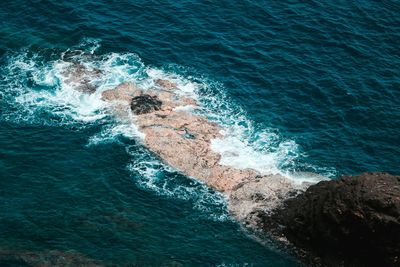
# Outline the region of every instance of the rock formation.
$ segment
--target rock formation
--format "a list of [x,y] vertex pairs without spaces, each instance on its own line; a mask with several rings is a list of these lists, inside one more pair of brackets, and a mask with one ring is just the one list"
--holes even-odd
[[274,234],[281,233],[298,248],[303,249],[305,259],[316,265],[327,266],[400,266],[400,176],[394,176],[384,173],[366,173],[358,176],[346,176],[336,180],[321,182],[308,188],[305,193],[300,194],[296,197],[288,199],[282,207],[269,214],[258,213],[260,226],[267,232]]
[[178,93],[176,85],[166,80],[155,80],[157,87],[143,92],[134,85],[127,83],[122,84],[113,89],[107,90],[102,93],[103,100],[114,102],[119,117],[121,117],[121,110],[125,110],[121,103],[130,104],[131,110],[136,116],[132,118],[134,122],[145,135],[144,142],[147,148],[159,156],[166,163],[185,174],[202,181],[218,191],[223,192],[230,198],[229,207],[233,215],[239,219],[245,220],[250,213],[257,209],[270,210],[276,207],[294,191],[304,189],[305,185],[294,183],[281,175],[270,175],[262,176],[256,171],[249,169],[239,169],[219,164],[221,155],[211,149],[211,140],[224,137],[219,126],[185,108],[189,107],[194,109],[198,106],[195,100],[184,96]]
[[[240,169],[220,164],[221,155],[211,149],[210,143],[214,139],[225,137],[220,126],[191,111],[199,107],[197,102],[181,93],[176,85],[168,80],[154,80],[155,88],[143,91],[132,83],[124,83],[116,87],[102,92],[102,99],[110,103],[117,117],[126,119],[136,124],[144,135],[143,144],[166,163],[185,174],[202,181],[216,190],[224,193],[229,200],[229,209],[236,218],[251,227],[261,229],[286,244],[294,244],[298,251],[304,251],[303,259],[310,259],[311,264],[326,266],[369,266],[365,263],[381,263],[390,266],[400,266],[400,177],[391,176],[386,174],[366,174],[355,177],[344,177],[335,181],[321,182],[306,189],[310,184],[298,184],[280,175],[262,175],[253,169]],[[78,70],[68,72],[71,83],[86,84],[86,77],[101,74],[95,71],[85,70],[78,66]]]

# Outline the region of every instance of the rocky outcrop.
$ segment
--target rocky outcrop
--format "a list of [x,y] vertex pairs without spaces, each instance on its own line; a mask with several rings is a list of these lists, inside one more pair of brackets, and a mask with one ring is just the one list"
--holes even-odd
[[358,176],[346,176],[336,180],[324,181],[310,187],[303,193],[286,201],[283,207],[275,210],[273,214],[266,214],[258,213],[260,225],[267,233],[282,234],[297,247],[299,251],[303,250],[305,259],[316,265],[323,266],[400,266],[400,176],[394,176],[384,173],[366,173]]
[[[212,140],[225,137],[221,134],[222,127],[190,111],[199,107],[194,99],[184,96],[172,82],[165,80],[155,80],[154,83],[158,86],[151,89],[142,90],[129,83],[124,83],[113,89],[102,91],[102,99],[116,104],[114,111],[119,118],[124,117],[124,105],[130,104],[130,110],[135,116],[131,118],[145,136],[143,141],[147,148],[159,156],[164,162],[185,174],[202,181],[216,190],[225,193],[231,200],[229,207],[233,215],[239,219],[245,218],[249,212],[259,208],[272,209],[285,199],[285,195],[299,186],[282,176],[278,175],[261,175],[252,169],[239,169],[229,166],[220,165],[221,155],[213,150],[210,145]],[[257,194],[253,189],[258,189]]]

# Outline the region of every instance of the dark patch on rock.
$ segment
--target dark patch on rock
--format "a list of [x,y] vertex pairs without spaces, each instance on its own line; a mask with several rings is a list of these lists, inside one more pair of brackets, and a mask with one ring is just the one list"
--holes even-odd
[[134,114],[141,115],[139,114],[144,114],[159,110],[161,109],[162,103],[156,96],[152,96],[147,94],[142,94],[144,95],[137,96],[132,98],[131,105],[131,110],[132,110]]
[[157,114],[156,115],[156,116],[162,118],[163,119],[167,117],[167,115]]
[[357,176],[345,176],[337,180],[325,181],[309,187],[306,192],[286,201],[283,207],[277,210],[271,215],[261,213],[257,214],[261,227],[267,232],[276,235],[282,234],[298,248],[298,252],[311,264],[319,266],[400,266],[400,176],[394,176],[384,173],[367,173]]

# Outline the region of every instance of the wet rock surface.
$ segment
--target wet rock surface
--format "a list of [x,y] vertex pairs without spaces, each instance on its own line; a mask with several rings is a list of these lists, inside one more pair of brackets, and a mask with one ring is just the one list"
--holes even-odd
[[282,206],[283,201],[302,192],[306,189],[307,185],[306,183],[296,184],[280,175],[274,175],[264,176],[256,175],[255,178],[244,182],[236,186],[230,195],[229,200],[230,210],[240,221],[244,221],[246,225],[252,228],[258,228],[259,226],[258,221],[252,215],[260,213],[267,214],[271,214],[272,211]]
[[69,67],[62,73],[66,78],[64,82],[76,90],[84,93],[91,94],[95,92],[97,88],[93,81],[98,78],[102,75],[101,70],[97,69],[91,69],[79,63],[71,63]]
[[321,266],[400,266],[400,176],[393,176],[386,173],[366,173],[358,176],[346,176],[337,180],[321,182],[308,188],[306,192],[286,201],[283,207],[274,211],[273,215],[259,213],[260,225],[267,232],[281,233],[297,247],[303,250],[303,257],[314,265]]
[[172,82],[168,80],[161,79],[157,79],[156,81],[155,79],[155,84],[156,84],[163,88],[169,90],[173,90],[171,89],[177,88],[177,84]]
[[132,99],[134,95],[138,94],[141,91],[134,84],[125,82],[119,85],[115,88],[110,89],[102,92],[102,99],[105,101],[116,101],[114,100],[120,101],[131,102]]

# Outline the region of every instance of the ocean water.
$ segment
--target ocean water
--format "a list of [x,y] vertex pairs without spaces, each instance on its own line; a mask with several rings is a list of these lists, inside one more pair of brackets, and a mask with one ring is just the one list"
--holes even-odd
[[[400,4],[395,1],[333,1],[300,3],[291,1],[280,2],[252,1],[122,1],[100,0],[43,1],[3,0],[0,6],[0,257],[5,250],[14,253],[55,251],[75,253],[107,265],[140,266],[300,266],[295,260],[256,235],[243,230],[228,214],[224,197],[164,164],[140,144],[141,134],[134,126],[125,124],[107,114],[107,104],[99,100],[99,93],[90,96],[74,91],[64,83],[63,70],[66,66],[65,57],[75,50],[75,59],[87,66],[101,69],[105,76],[95,82],[100,91],[131,80],[144,88],[151,88],[153,78],[172,78],[184,93],[198,100],[203,106],[202,113],[225,128],[228,139],[213,142],[213,148],[222,154],[221,163],[243,168],[253,168],[264,174],[281,173],[297,181],[315,179],[314,173],[333,179],[343,174],[355,174],[366,171],[385,171],[399,175],[400,148]],[[18,262],[0,262],[0,265],[18,266]]]

